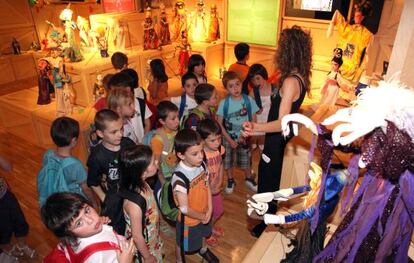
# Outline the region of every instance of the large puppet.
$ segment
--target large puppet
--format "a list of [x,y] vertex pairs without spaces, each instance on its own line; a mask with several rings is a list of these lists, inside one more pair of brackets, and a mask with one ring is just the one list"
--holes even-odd
[[181,76],[184,74],[187,69],[190,55],[191,55],[191,46],[188,42],[187,34],[186,31],[183,31],[182,33],[181,40],[181,44],[182,45],[178,46],[179,50],[179,53],[178,57],[180,68],[179,67],[179,72]]
[[187,9],[186,11],[184,0],[177,0],[173,9],[173,14],[174,12],[172,24],[171,37],[173,41],[181,41],[183,31],[187,32],[188,31],[187,20]]
[[208,35],[208,39],[206,39],[210,42],[220,39],[220,26],[218,14],[217,10],[217,6],[218,5],[214,4],[211,6],[209,23]]
[[158,49],[159,45],[158,35],[157,34],[154,28],[154,25],[152,17],[151,9],[149,6],[146,10],[145,15],[145,21],[143,22],[144,32],[144,50],[151,49]]
[[51,103],[51,99],[50,94],[52,90],[53,92],[53,86],[51,82],[51,66],[49,62],[45,59],[39,59],[38,62],[38,97],[37,104],[42,105]]
[[189,34],[192,41],[196,41],[200,42],[208,40],[207,39],[208,28],[207,20],[207,16],[205,11],[205,7],[204,0],[198,0],[197,2],[197,6],[195,12],[191,14],[190,21],[189,30]]
[[[379,88],[367,88],[361,93],[353,107],[339,110],[335,114],[324,121],[322,125],[340,124],[334,128],[331,135],[325,130],[323,150],[328,151],[335,145],[348,145],[357,139],[363,137],[361,157],[358,162],[359,168],[366,168],[366,172],[360,186],[354,194],[351,206],[338,228],[323,251],[314,258],[312,262],[354,262],[361,258],[368,262],[408,262],[408,250],[413,230],[414,208],[414,197],[412,193],[414,189],[414,92],[397,81],[379,83]],[[319,216],[318,208],[310,220],[312,233],[316,228]],[[323,193],[321,190],[318,195],[317,206],[321,204]],[[326,185],[327,177],[323,173],[322,186]]]
[[171,43],[170,33],[169,26],[168,18],[165,10],[165,6],[162,2],[160,5],[159,25],[159,33],[160,45],[166,45]]
[[76,23],[72,21],[72,18],[73,12],[70,8],[70,4],[68,4],[68,6],[61,12],[59,17],[62,22],[64,26],[65,33],[67,42],[67,46],[64,47],[65,53],[65,57],[71,61],[72,62],[74,62],[81,61],[83,58],[81,54],[80,50],[75,38],[75,34],[74,30],[76,29]]

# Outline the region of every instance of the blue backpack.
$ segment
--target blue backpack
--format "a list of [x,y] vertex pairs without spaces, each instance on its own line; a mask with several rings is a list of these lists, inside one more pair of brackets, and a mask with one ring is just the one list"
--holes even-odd
[[41,206],[45,203],[46,199],[52,194],[56,192],[66,192],[70,190],[64,176],[63,169],[79,161],[73,157],[60,158],[56,156],[53,150],[48,150],[44,156],[43,161],[43,167],[38,174],[37,179],[37,189],[39,196],[39,202]]
[[[244,94],[242,94],[243,100],[245,105],[247,109],[248,120],[251,121],[252,119],[252,112],[251,103],[248,95]],[[226,96],[223,107],[223,119],[227,119],[228,117],[228,113],[230,100],[230,96]]]

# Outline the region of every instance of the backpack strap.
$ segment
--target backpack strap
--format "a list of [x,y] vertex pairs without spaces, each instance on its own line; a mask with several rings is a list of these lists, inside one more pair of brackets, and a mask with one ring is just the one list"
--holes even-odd
[[126,190],[120,190],[118,193],[120,196],[134,203],[139,206],[142,212],[142,230],[145,240],[148,241],[148,231],[146,227],[145,226],[145,222],[146,218],[145,216],[147,208],[147,204],[146,200],[141,194],[134,192],[133,192]]
[[258,107],[261,109],[263,108],[261,100],[260,95],[259,87],[258,86],[254,86],[253,89],[253,93],[255,101]]
[[[180,213],[181,215],[181,229],[180,246],[180,250],[182,261],[185,263],[185,259],[184,242],[185,222],[184,224],[185,218],[185,217],[184,213]],[[190,182],[188,178],[181,172],[179,171],[175,171],[174,174],[184,181],[187,191],[187,196],[189,192],[190,190]]]
[[70,261],[73,262],[81,263],[85,261],[93,254],[100,251],[116,250],[120,250],[120,246],[118,244],[111,242],[96,242],[98,243],[94,243],[87,246],[78,253],[75,253],[71,247],[72,246],[66,246],[67,251],[70,257]]
[[145,113],[146,105],[145,100],[141,99],[142,98],[137,98],[139,105],[141,118],[144,129],[145,127]]
[[186,101],[186,93],[183,93],[181,96],[180,104],[179,109],[179,119],[180,117],[180,120],[183,115],[185,109]]
[[251,121],[252,121],[252,109],[250,100],[248,95],[244,94],[242,94],[244,102],[247,108],[248,116],[248,120]]
[[171,147],[172,146],[169,139],[168,138],[167,134],[161,129],[163,128],[160,128],[155,131],[155,134],[160,136],[162,140],[163,144],[163,149],[162,156],[167,156],[170,152],[172,150]]
[[225,97],[223,108],[223,119],[227,119],[228,115],[229,105],[230,96],[229,95]]

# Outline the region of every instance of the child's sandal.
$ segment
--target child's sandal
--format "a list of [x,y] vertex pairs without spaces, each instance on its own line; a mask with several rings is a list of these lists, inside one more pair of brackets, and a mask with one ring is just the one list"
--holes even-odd
[[214,236],[218,237],[222,237],[224,236],[224,232],[223,228],[222,228],[218,226],[214,226],[212,231]]
[[217,245],[218,243],[218,239],[213,235],[210,236],[210,237],[206,239],[206,242],[208,246],[213,247]]

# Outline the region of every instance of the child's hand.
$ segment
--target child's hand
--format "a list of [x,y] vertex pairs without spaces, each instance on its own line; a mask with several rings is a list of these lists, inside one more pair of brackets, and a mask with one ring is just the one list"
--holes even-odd
[[118,251],[117,254],[118,262],[121,263],[131,263],[136,252],[136,248],[132,238],[127,242],[121,243],[120,242],[121,248],[121,252]]
[[109,224],[111,222],[110,218],[105,216],[101,216],[100,219],[101,223],[104,224]]
[[231,148],[233,149],[237,148],[238,144],[237,142],[232,139],[231,139],[229,143],[230,143]]
[[209,208],[207,212],[206,212],[204,220],[202,220],[203,225],[204,224],[208,224],[210,222],[212,214],[212,210],[210,207],[210,210]]

